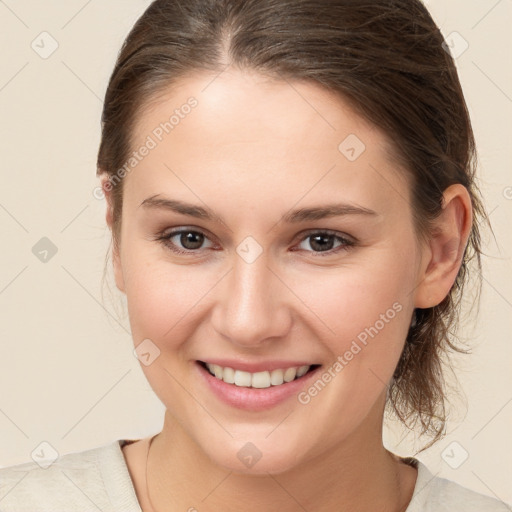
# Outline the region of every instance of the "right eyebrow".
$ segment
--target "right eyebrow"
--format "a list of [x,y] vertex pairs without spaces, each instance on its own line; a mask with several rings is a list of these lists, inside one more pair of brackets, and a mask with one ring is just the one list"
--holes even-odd
[[144,208],[169,210],[177,213],[198,218],[206,219],[212,221],[217,221],[226,224],[221,216],[215,214],[211,209],[178,200],[160,197],[157,195],[145,199],[139,206],[144,206]]

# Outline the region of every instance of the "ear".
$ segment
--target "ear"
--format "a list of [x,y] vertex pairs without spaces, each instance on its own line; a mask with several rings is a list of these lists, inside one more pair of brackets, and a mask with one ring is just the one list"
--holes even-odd
[[[112,234],[113,232],[113,213],[112,184],[107,173],[103,172],[100,179],[101,183],[101,187],[107,203],[106,216],[106,222]],[[117,288],[125,294],[124,278],[122,270],[119,247],[115,240],[113,238],[112,249],[112,256],[115,280]]]
[[460,184],[454,184],[447,188],[443,195],[442,211],[434,223],[430,238],[424,250],[422,270],[419,279],[419,284],[416,289],[415,307],[423,309],[436,306],[448,295],[454,283],[460,268],[472,225],[472,206],[470,197],[466,188]]

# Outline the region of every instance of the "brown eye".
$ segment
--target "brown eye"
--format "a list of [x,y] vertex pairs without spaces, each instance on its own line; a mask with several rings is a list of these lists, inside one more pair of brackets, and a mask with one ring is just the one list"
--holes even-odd
[[316,231],[318,232],[309,233],[306,237],[302,239],[301,244],[299,244],[300,249],[315,253],[325,253],[332,254],[341,250],[345,250],[350,247],[355,245],[355,242],[338,234],[327,231]]
[[318,251],[325,251],[332,250],[335,242],[335,237],[332,235],[316,234],[318,235],[312,235],[308,237],[310,241],[309,243],[313,250]]
[[202,233],[198,231],[188,229],[182,229],[180,230],[176,230],[163,235],[159,239],[163,244],[174,252],[182,254],[192,253],[200,249],[204,248],[203,245],[209,239]]
[[204,240],[204,236],[200,233],[194,232],[181,232],[179,235],[179,241],[185,249],[194,250],[200,248]]

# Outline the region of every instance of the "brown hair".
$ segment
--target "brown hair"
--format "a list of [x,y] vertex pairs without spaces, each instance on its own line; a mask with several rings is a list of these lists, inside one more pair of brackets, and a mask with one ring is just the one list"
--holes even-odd
[[113,241],[119,243],[123,181],[115,174],[126,162],[132,149],[130,137],[138,115],[146,104],[188,73],[202,70],[220,73],[228,64],[282,80],[308,80],[338,94],[362,116],[388,134],[396,160],[410,175],[413,211],[418,234],[427,237],[431,223],[441,211],[443,190],[458,182],[466,187],[472,199],[474,221],[460,270],[455,283],[447,297],[436,307],[417,310],[388,392],[387,404],[409,428],[421,422],[421,434],[434,434],[433,443],[442,437],[446,419],[442,355],[450,350],[467,353],[450,339],[456,326],[469,261],[473,256],[480,271],[480,237],[478,223],[485,215],[475,183],[476,156],[475,144],[469,116],[454,61],[443,47],[443,36],[424,5],[418,0],[155,0],[131,30],[120,52],[106,92],[102,121],[102,136],[98,159],[98,174],[107,173],[112,183]]

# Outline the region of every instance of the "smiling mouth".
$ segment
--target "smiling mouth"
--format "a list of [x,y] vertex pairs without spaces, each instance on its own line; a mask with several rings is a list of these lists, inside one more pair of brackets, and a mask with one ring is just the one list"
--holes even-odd
[[203,368],[218,379],[228,384],[240,387],[253,388],[266,388],[284,385],[288,383],[301,378],[320,367],[321,365],[317,364],[286,368],[269,371],[262,371],[253,373],[208,363],[201,361],[197,361]]

